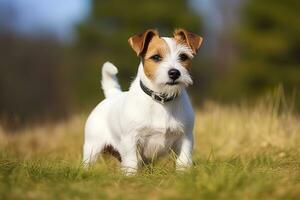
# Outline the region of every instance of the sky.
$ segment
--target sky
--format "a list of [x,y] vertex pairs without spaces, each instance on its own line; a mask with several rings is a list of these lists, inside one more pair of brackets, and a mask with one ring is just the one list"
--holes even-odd
[[83,20],[88,16],[90,8],[90,0],[0,0],[0,22],[2,26],[10,28],[17,32],[24,34],[38,34],[45,33],[54,35],[63,40],[68,40],[73,37],[73,29],[76,24]]

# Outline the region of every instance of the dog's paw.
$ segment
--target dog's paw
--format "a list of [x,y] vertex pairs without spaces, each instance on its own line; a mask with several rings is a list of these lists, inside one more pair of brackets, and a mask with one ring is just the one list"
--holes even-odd
[[125,176],[132,176],[136,174],[137,170],[136,168],[128,167],[122,167],[122,171]]
[[191,166],[189,165],[177,165],[176,167],[176,171],[180,171],[180,172],[188,170]]

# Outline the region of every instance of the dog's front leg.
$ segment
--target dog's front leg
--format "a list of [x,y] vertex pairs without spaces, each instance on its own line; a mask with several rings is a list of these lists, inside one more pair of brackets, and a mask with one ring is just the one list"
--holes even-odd
[[180,143],[181,146],[179,146],[179,153],[176,162],[176,169],[179,170],[183,170],[190,166],[191,166],[192,162],[193,141],[193,137],[192,133],[189,133],[184,135]]
[[123,172],[127,175],[131,175],[136,173],[138,167],[137,150],[137,146],[136,142],[135,137],[131,136],[124,136],[121,141],[121,156],[122,160],[121,165]]

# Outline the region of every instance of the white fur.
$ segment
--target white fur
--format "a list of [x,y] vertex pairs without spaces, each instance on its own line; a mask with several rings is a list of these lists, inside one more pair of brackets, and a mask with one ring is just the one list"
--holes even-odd
[[[106,98],[101,102],[97,106],[88,117],[85,128],[85,138],[84,145],[83,160],[86,165],[96,160],[98,155],[103,149],[104,146],[110,144],[120,153],[122,160],[121,165],[123,170],[127,173],[132,173],[137,170],[139,161],[144,160],[152,160],[171,151],[175,152],[177,156],[176,165],[178,169],[181,169],[190,166],[192,162],[193,138],[194,113],[186,91],[185,87],[193,83],[187,70],[181,65],[178,59],[179,53],[183,52],[192,57],[191,51],[188,47],[176,44],[171,38],[163,38],[167,43],[170,49],[170,53],[163,60],[159,67],[154,81],[149,80],[144,72],[142,63],[140,63],[137,76],[131,85],[129,91],[121,92],[120,87],[115,76],[117,69],[110,63],[104,64],[102,72],[102,85]],[[142,91],[139,84],[140,79],[149,88],[157,92],[163,92],[171,95],[178,93],[178,97],[172,101],[162,104],[154,100]],[[167,73],[170,68],[175,68],[181,71],[180,84],[171,86],[165,84],[169,79]]]
[[116,77],[117,72],[118,74],[118,70],[112,63],[108,62],[107,62],[103,65],[102,70],[102,80],[101,82],[105,97],[110,97],[121,93],[121,91],[120,86]]

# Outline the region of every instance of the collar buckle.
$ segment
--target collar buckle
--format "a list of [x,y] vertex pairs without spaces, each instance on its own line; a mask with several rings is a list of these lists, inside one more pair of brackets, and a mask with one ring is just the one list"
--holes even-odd
[[155,93],[153,92],[152,91],[151,98],[155,100]]
[[151,97],[153,100],[158,101],[163,104],[165,103],[165,97],[164,99],[163,95],[155,93],[156,92],[152,92]]

